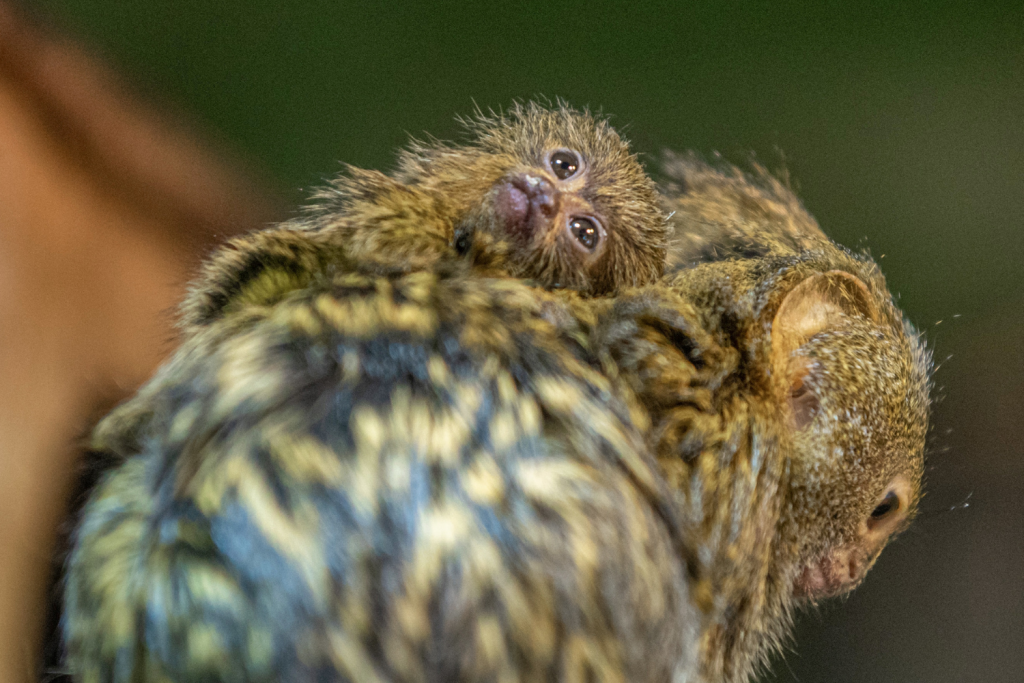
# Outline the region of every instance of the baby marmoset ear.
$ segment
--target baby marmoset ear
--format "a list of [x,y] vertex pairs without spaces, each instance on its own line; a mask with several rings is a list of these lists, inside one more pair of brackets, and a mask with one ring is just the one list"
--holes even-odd
[[806,384],[805,379],[810,371],[810,360],[806,357],[794,355],[796,351],[813,337],[823,332],[833,330],[842,325],[844,318],[864,318],[876,323],[880,320],[879,310],[863,280],[843,271],[833,270],[810,276],[794,287],[784,298],[772,321],[771,346],[771,364],[773,373],[784,380],[783,388],[796,429],[801,429],[811,421],[819,409],[818,398]]

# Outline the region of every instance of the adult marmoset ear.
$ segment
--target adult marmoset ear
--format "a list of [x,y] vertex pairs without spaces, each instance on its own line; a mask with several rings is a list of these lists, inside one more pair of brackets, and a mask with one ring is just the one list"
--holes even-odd
[[[881,305],[862,279],[838,269],[810,276],[787,292],[772,321],[771,365],[780,402],[787,408],[794,444],[790,456],[794,471],[791,491],[800,542],[805,543],[800,570],[794,578],[793,596],[814,600],[844,593],[859,584],[889,539],[907,524],[919,494],[919,447],[916,437],[909,445],[905,436],[914,421],[903,409],[912,403],[916,388],[900,380],[902,347],[887,327]],[[907,395],[905,403],[895,397]]]
[[804,381],[810,369],[808,359],[794,355],[797,350],[813,337],[842,325],[845,317],[861,317],[877,323],[881,317],[867,287],[859,278],[843,271],[833,270],[810,276],[795,287],[785,296],[772,322],[771,363],[773,372],[783,379],[783,385],[795,428],[800,430],[809,423],[819,409],[818,399]]

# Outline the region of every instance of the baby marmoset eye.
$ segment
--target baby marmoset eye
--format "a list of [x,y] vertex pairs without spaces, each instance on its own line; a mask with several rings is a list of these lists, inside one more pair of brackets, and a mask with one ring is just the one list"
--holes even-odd
[[551,152],[549,164],[556,177],[562,180],[569,178],[576,174],[579,169],[581,164],[578,153],[571,150],[562,149]]
[[580,245],[589,251],[593,252],[599,244],[600,238],[600,230],[597,223],[592,219],[585,217],[571,218],[568,226],[570,231]]

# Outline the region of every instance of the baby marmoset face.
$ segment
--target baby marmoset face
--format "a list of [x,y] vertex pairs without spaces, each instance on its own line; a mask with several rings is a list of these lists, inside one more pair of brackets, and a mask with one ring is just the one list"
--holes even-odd
[[506,115],[477,118],[466,123],[475,138],[461,148],[444,145],[416,146],[402,155],[397,179],[415,188],[421,188],[451,204],[455,214],[454,247],[480,267],[532,280],[545,287],[574,289],[593,295],[610,294],[624,287],[652,283],[662,272],[665,250],[666,222],[655,186],[619,134],[605,121],[564,106],[549,110],[534,104],[516,106]]

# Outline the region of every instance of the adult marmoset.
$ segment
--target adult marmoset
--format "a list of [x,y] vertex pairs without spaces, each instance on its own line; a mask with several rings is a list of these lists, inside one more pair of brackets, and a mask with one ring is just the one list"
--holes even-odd
[[[693,337],[653,315],[624,331],[628,377],[653,418],[650,442],[669,484],[683,496],[701,523],[698,545],[716,605],[703,641],[702,681],[744,681],[759,660],[788,633],[791,609],[795,605],[845,593],[860,583],[889,539],[910,522],[920,498],[929,407],[930,355],[915,331],[896,308],[878,266],[866,255],[855,255],[829,241],[787,186],[758,167],[752,176],[728,166],[713,168],[692,155],[667,159],[665,201],[675,224],[664,285],[687,299],[696,309],[699,327],[712,332],[729,355],[728,372],[699,392],[692,381],[675,379],[667,368],[685,367],[687,359],[706,363],[706,351],[691,346]],[[772,443],[777,444],[778,470],[772,477]]]
[[[520,283],[425,273],[403,277],[330,276],[274,305],[240,308],[192,338],[147,390],[154,409],[129,461],[107,480],[86,512],[69,574],[66,631],[72,663],[85,680],[144,678],[396,680],[743,680],[761,656],[785,634],[792,605],[849,589],[861,579],[887,539],[907,521],[918,496],[927,405],[927,354],[894,307],[875,265],[807,232],[812,248],[780,248],[686,269],[613,301],[526,290]],[[688,192],[671,195],[681,226],[787,198],[781,188],[693,164],[677,171]],[[753,232],[773,225],[762,217],[732,225]],[[551,469],[523,484],[535,457]],[[547,481],[545,498],[529,487]]]
[[318,193],[304,216],[275,228],[235,239],[210,260],[184,306],[186,327],[210,322],[234,305],[276,301],[283,293],[308,284],[311,274],[343,264],[354,264],[364,272],[389,274],[422,270],[462,255],[481,273],[526,278],[545,288],[572,288],[591,295],[609,294],[624,287],[650,283],[660,275],[664,262],[666,227],[655,186],[619,134],[605,121],[562,104],[550,109],[531,103],[514,105],[506,114],[463,119],[470,138],[460,145],[414,142],[399,154],[397,169],[392,175],[353,168]]

